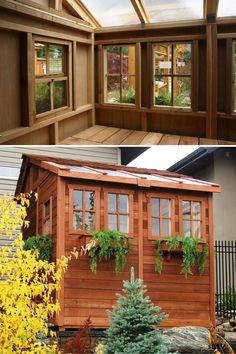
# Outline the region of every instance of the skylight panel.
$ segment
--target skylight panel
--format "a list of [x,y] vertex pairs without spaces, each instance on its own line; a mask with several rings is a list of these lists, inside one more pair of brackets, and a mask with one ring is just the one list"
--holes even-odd
[[236,16],[236,2],[232,0],[219,0],[218,12],[217,16],[220,17]]
[[187,20],[202,19],[203,17],[203,0],[144,0],[146,6],[151,18],[151,22],[159,23],[162,22],[167,22],[183,20]]
[[99,21],[102,26],[106,27],[126,25],[139,24],[140,21],[130,1],[131,0],[81,0],[84,4],[98,21]]

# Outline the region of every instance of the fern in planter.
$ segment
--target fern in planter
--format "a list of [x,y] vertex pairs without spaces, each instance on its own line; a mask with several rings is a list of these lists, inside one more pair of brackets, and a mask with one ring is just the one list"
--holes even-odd
[[155,270],[161,273],[163,266],[163,256],[162,241],[166,241],[167,246],[169,251],[173,250],[173,251],[177,250],[180,245],[182,245],[182,257],[183,259],[181,267],[181,274],[185,274],[185,277],[192,274],[192,269],[197,263],[199,273],[201,274],[204,272],[206,263],[208,256],[208,247],[205,243],[202,250],[200,248],[200,241],[198,238],[190,237],[184,237],[184,238],[177,236],[173,236],[166,240],[161,240],[161,239],[156,241],[156,257]]
[[118,231],[112,230],[104,230],[96,232],[92,236],[92,240],[82,248],[82,254],[87,254],[90,258],[90,268],[92,272],[96,273],[98,261],[111,259],[114,258],[115,260],[115,269],[116,273],[123,271],[125,267],[126,262],[126,258],[129,251],[130,245],[128,237],[124,234]]
[[51,261],[53,246],[53,241],[51,237],[47,235],[44,236],[40,235],[35,235],[37,236],[32,236],[25,240],[24,245],[24,250],[37,250],[39,255],[39,259],[45,261],[45,260],[49,262]]

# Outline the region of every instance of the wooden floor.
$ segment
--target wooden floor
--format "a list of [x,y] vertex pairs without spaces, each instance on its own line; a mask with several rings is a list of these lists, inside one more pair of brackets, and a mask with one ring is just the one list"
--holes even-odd
[[236,145],[236,142],[210,139],[193,137],[183,136],[164,134],[152,132],[140,131],[124,129],[96,125],[91,127],[60,142],[60,144],[71,145]]

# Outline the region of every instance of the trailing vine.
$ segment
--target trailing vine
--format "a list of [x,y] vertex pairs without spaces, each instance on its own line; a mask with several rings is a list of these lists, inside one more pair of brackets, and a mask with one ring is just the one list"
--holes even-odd
[[177,250],[180,245],[182,245],[182,259],[183,257],[181,268],[181,274],[184,274],[186,278],[188,275],[192,275],[192,269],[197,263],[199,273],[201,274],[204,272],[207,259],[209,254],[208,247],[205,243],[202,250],[200,248],[200,241],[198,238],[190,237],[184,237],[184,238],[177,236],[172,236],[165,240],[161,240],[161,239],[156,241],[156,253],[155,270],[161,274],[163,267],[163,255],[162,242],[166,241],[167,246],[169,251],[173,251]]
[[125,267],[126,262],[126,258],[129,251],[130,245],[128,237],[124,234],[118,231],[112,230],[104,230],[93,233],[91,241],[81,248],[81,254],[87,254],[90,258],[90,268],[93,273],[96,273],[98,261],[111,259],[114,258],[115,260],[115,269],[116,273],[123,271]]

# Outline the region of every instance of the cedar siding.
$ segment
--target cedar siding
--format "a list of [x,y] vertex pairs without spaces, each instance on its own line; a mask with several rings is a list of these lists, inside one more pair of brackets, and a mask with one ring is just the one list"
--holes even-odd
[[[22,170],[17,189],[25,192],[33,186],[39,193],[35,216],[31,220],[40,233],[42,229],[42,209],[45,202],[52,197],[52,234],[55,241],[54,246],[54,258],[70,252],[74,247],[78,248],[90,239],[81,231],[73,231],[72,220],[71,190],[75,189],[82,190],[95,190],[98,196],[96,210],[97,229],[107,229],[107,192],[128,194],[130,202],[129,212],[131,225],[129,236],[131,244],[131,249],[128,255],[125,270],[118,274],[114,273],[114,260],[98,262],[97,274],[92,273],[89,267],[89,257],[85,255],[71,261],[69,267],[62,280],[61,291],[58,295],[61,306],[61,311],[55,322],[62,328],[78,328],[90,314],[94,328],[106,328],[109,322],[107,312],[115,303],[117,298],[116,294],[122,290],[122,281],[129,278],[130,267],[134,266],[137,275],[143,279],[148,289],[148,294],[153,302],[162,308],[169,316],[163,323],[163,327],[191,325],[211,327],[215,323],[214,306],[214,276],[212,210],[212,191],[220,192],[219,186],[189,178],[185,176],[165,171],[158,171],[110,165],[42,157],[43,158],[27,155],[24,159]],[[165,256],[162,274],[155,273],[155,241],[150,232],[150,196],[166,197],[172,200],[172,216],[173,234],[182,234],[182,218],[180,214],[182,200],[197,200],[201,202],[202,210],[201,237],[209,246],[210,255],[204,273],[200,276],[195,268],[194,274],[186,278],[180,274],[181,256],[173,254],[169,257]],[[23,171],[28,168],[31,173],[25,175]],[[94,170],[87,173],[80,168]],[[29,174],[36,176],[34,183]],[[129,174],[129,178],[120,177]],[[139,177],[135,180],[134,175]]]

